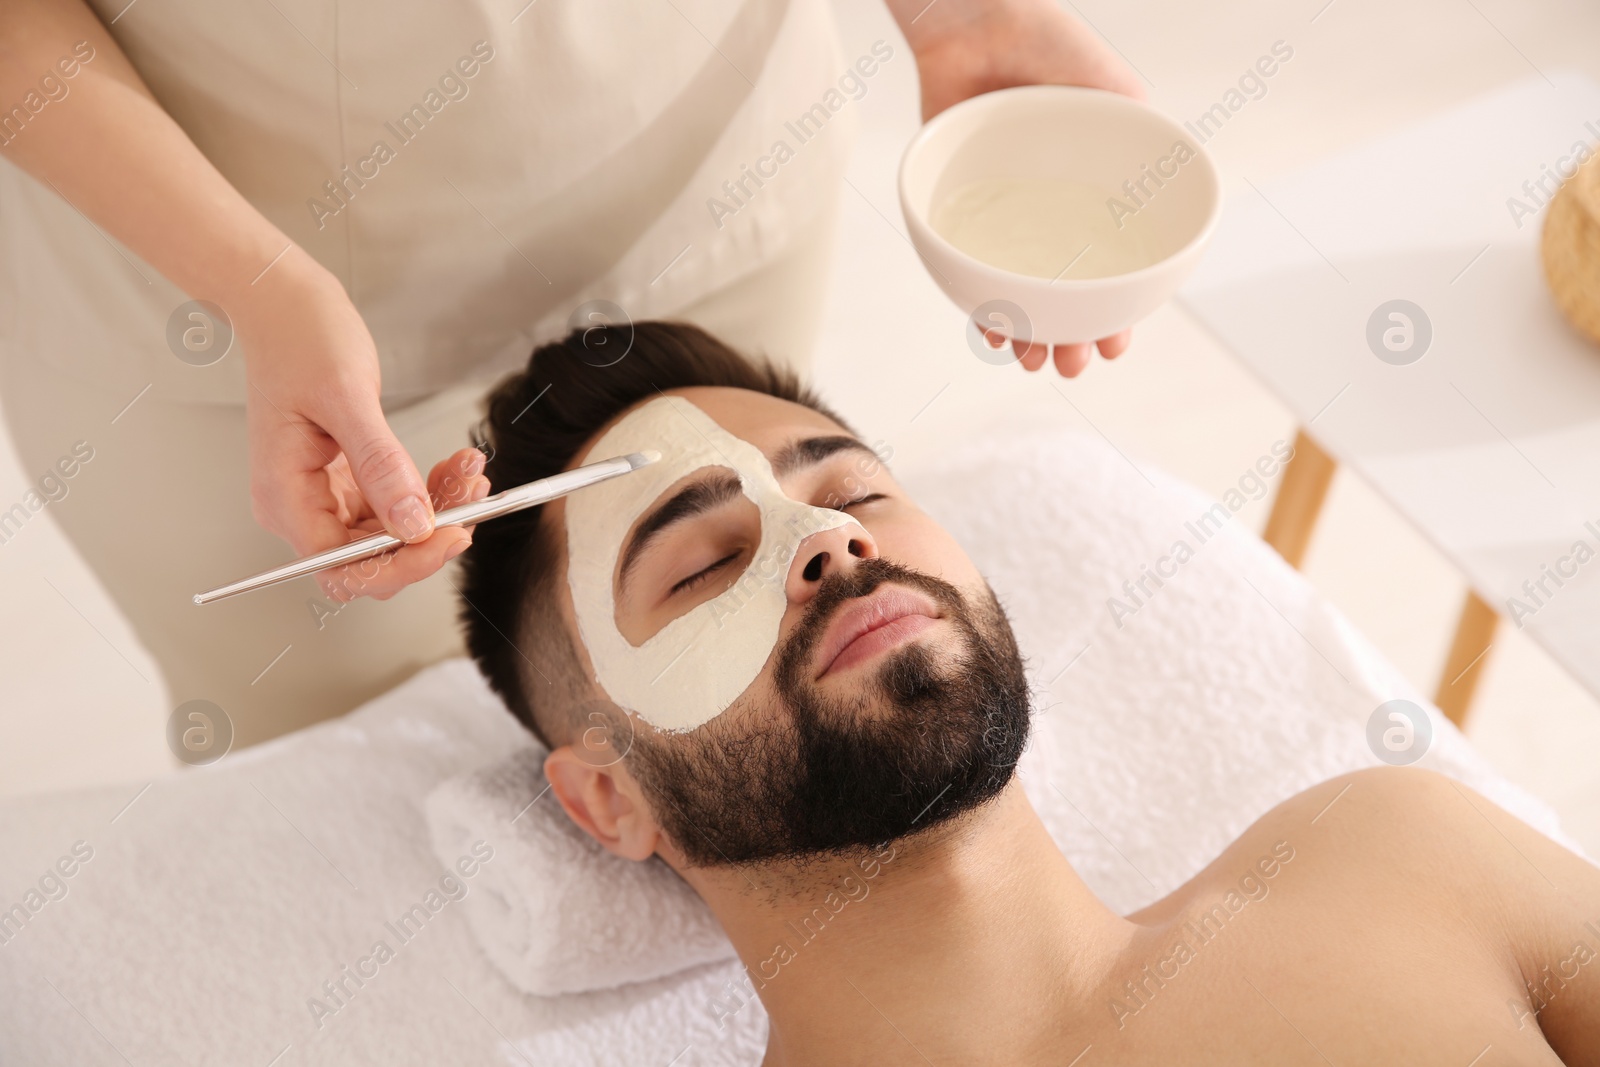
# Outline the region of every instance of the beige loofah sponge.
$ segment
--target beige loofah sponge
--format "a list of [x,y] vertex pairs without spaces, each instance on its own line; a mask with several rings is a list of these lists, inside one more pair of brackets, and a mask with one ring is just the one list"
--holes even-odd
[[1546,280],[1560,308],[1576,328],[1596,343],[1600,345],[1600,152],[1596,152],[1561,188],[1549,207],[1542,233],[1542,258]]

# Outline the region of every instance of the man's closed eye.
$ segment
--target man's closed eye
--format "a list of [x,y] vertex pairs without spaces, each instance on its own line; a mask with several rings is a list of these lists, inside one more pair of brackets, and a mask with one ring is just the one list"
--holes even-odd
[[675,584],[670,591],[669,596],[676,596],[696,588],[715,573],[738,560],[742,554],[742,550],[727,555]]
[[885,493],[874,492],[855,499],[845,501],[836,505],[831,505],[833,510],[846,511],[853,507],[888,499]]

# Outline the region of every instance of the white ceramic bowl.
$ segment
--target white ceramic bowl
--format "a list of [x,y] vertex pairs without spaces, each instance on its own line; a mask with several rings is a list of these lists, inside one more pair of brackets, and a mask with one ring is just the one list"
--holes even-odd
[[[1200,259],[1221,211],[1221,185],[1217,168],[1205,150],[1183,127],[1148,105],[1102,90],[1060,86],[1025,86],[980,95],[953,106],[927,123],[906,149],[899,170],[899,193],[911,240],[946,293],[966,312],[1016,338],[1053,343],[1093,341],[1132,326],[1169,299]],[[1050,279],[1001,269],[961,251],[933,228],[930,217],[952,192],[974,181],[1017,178],[1061,180],[1095,186],[1134,207],[1152,262],[1129,272],[1102,277]],[[1025,319],[1013,328],[1007,302],[1021,309]],[[1193,155],[1180,165],[1174,147],[1181,141]],[[1123,182],[1143,182],[1130,198]]]

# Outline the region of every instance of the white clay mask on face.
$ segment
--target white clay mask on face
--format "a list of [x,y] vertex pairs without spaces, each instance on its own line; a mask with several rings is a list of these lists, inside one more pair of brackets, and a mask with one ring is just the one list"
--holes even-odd
[[[569,582],[579,633],[609,700],[662,730],[685,731],[701,726],[727,709],[759,675],[778,640],[781,621],[788,605],[786,586],[789,570],[805,537],[854,522],[845,512],[799,503],[783,493],[764,454],[752,444],[731,434],[685,398],[662,396],[626,416],[594,444],[584,460],[654,449],[665,458],[627,476],[584,489],[565,500]],[[636,647],[617,630],[614,580],[625,537],[640,517],[659,502],[664,492],[691,473],[716,466],[736,473],[744,495],[760,510],[761,538],[747,570],[722,594],[680,615]]]

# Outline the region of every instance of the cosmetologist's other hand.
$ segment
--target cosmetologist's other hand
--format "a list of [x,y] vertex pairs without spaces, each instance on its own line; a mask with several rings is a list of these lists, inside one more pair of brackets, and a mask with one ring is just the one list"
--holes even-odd
[[[1065,11],[1053,0],[903,0],[887,0],[917,59],[924,122],[951,106],[976,95],[1010,87],[1035,84],[1072,85],[1103,89],[1144,101],[1147,95],[1138,75],[1082,22]],[[1130,347],[1131,329],[1092,343],[1022,343],[1012,346],[1021,364],[1027,371],[1038,371],[1051,357],[1059,374],[1074,378],[1087,367],[1097,346],[1103,358],[1114,359]],[[984,334],[997,349],[1006,342],[1003,335],[987,329]]]

